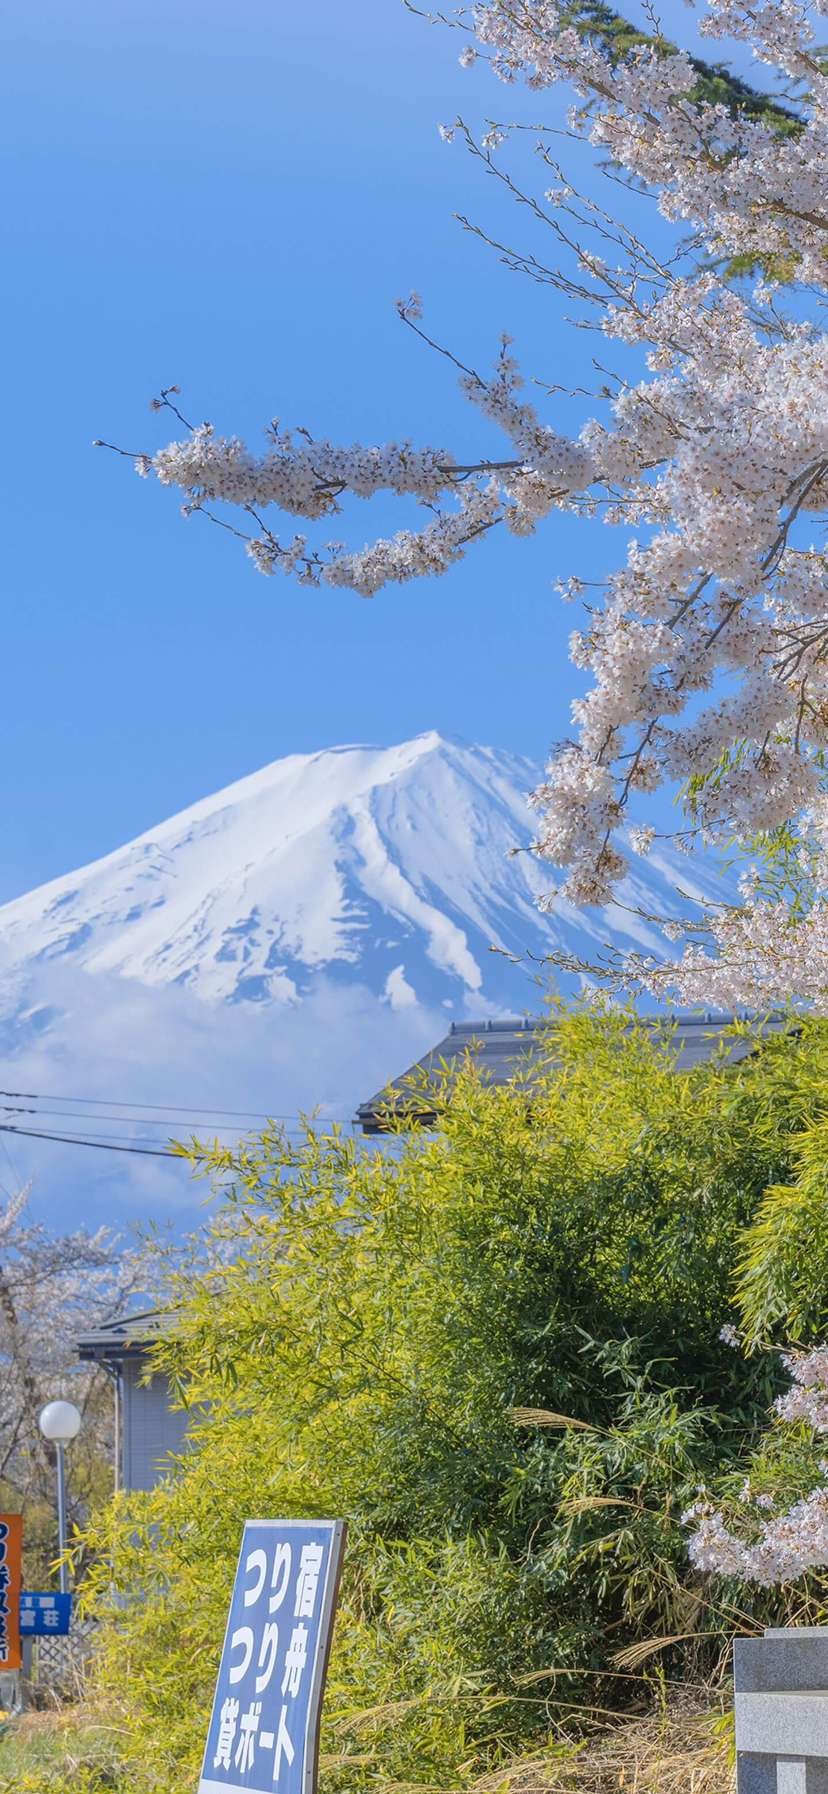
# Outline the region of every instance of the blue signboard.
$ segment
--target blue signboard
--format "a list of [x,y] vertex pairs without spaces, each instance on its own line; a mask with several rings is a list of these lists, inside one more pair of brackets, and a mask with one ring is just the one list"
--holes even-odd
[[226,1632],[198,1794],[314,1794],[321,1705],[346,1527],[339,1521],[273,1521],[246,1522]]
[[71,1621],[72,1597],[69,1593],[32,1592],[24,1590],[20,1596],[20,1637],[47,1636],[63,1636],[69,1634]]

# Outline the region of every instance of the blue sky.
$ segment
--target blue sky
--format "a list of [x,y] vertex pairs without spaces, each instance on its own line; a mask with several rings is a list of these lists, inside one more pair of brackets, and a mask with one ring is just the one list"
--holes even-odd
[[[389,742],[431,727],[541,756],[564,730],[576,679],[565,658],[573,616],[551,591],[559,572],[600,573],[624,550],[616,532],[559,518],[530,543],[492,542],[442,581],[392,589],[369,604],[345,592],[312,592],[256,574],[238,547],[200,519],[181,522],[174,497],[137,481],[127,464],[90,447],[98,435],[141,449],[166,439],[147,403],[162,383],[180,381],[187,411],[255,439],[270,416],[345,438],[442,440],[473,454],[483,429],[456,392],[451,370],[417,344],[394,317],[394,296],[419,289],[434,333],[483,366],[494,357],[499,329],[509,328],[532,370],[549,382],[583,379],[600,341],[565,327],[568,303],[513,276],[454,222],[455,210],[528,234],[460,150],[440,143],[438,120],[515,110],[515,100],[483,75],[457,69],[458,40],[410,16],[396,0],[321,0],[302,8],[256,0],[77,0],[18,4],[6,12],[2,118],[6,255],[3,483],[6,610],[2,729],[7,778],[0,901],[104,852],[202,795],[282,754],[355,739]],[[584,150],[566,144],[567,163],[591,181]],[[367,514],[348,521],[355,546],[372,533]],[[544,99],[543,118],[564,118],[561,96]]]
[[[532,541],[492,540],[444,579],[390,590],[368,603],[339,590],[312,591],[257,575],[237,545],[200,519],[182,522],[174,496],[135,478],[128,464],[91,447],[96,436],[150,450],[168,438],[148,402],[163,383],[180,382],[186,413],[256,441],[271,416],[340,439],[441,441],[467,459],[496,445],[457,391],[453,371],[398,324],[393,299],[420,290],[430,331],[481,368],[492,362],[502,328],[511,331],[526,369],[550,384],[590,384],[603,339],[566,325],[572,304],[513,275],[454,221],[458,211],[529,249],[540,240],[459,148],[440,143],[438,121],[506,116],[563,124],[567,96],[530,100],[457,68],[458,39],[411,16],[398,0],[320,0],[298,8],[280,0],[50,0],[6,6],[0,93],[0,204],[5,234],[3,499],[4,645],[0,743],[7,767],[0,902],[107,852],[193,801],[281,755],[359,739],[388,744],[432,727],[541,758],[564,731],[579,679],[567,662],[567,635],[578,619],[552,592],[557,575],[600,576],[624,556],[624,533],[557,517]],[[291,1035],[273,1010],[267,1039],[240,1011],[215,1034],[207,1009],[123,983],[114,1008],[80,988],[63,1034],[44,1037],[42,1066],[21,1087],[163,1101],[291,1109],[330,1091],[297,1092],[296,1076],[322,1077],[301,1045],[315,1010],[297,1012]],[[101,1218],[119,1205],[155,1212],[193,1199],[179,1167],[14,1141],[15,1167],[35,1175],[39,1209]],[[415,1056],[356,991],[351,1010],[337,997],[327,1082],[353,1071],[353,1041],[359,1040],[365,1089]],[[341,531],[353,545],[408,518],[388,507],[349,514]],[[589,152],[561,138],[563,158],[581,186],[597,190]],[[544,414],[574,426],[584,410],[558,397]],[[686,42],[689,14],[673,0],[667,13]],[[640,201],[644,230],[661,230],[650,201]]]

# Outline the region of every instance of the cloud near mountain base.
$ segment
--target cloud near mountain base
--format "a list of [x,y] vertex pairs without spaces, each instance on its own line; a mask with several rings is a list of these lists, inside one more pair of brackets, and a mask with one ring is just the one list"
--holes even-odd
[[[152,1218],[184,1226],[197,1217],[206,1189],[180,1164],[106,1148],[123,1144],[163,1146],[170,1137],[188,1138],[196,1128],[209,1138],[223,1122],[228,1141],[258,1121],[207,1114],[199,1118],[193,1110],[243,1110],[284,1118],[295,1129],[300,1113],[314,1111],[349,1123],[356,1105],[436,1043],[448,1029],[446,1011],[418,1003],[392,1007],[359,983],[344,984],[322,974],[313,980],[301,1004],[206,1004],[180,986],[155,987],[52,963],[31,977],[24,990],[4,990],[0,1042],[4,1110],[0,1119],[13,1126],[102,1139],[100,1149],[0,1133],[0,1179],[32,1178],[34,1210],[55,1225],[108,1222],[119,1227]],[[124,1108],[105,1109],[106,1103],[129,1103],[150,1121],[139,1127]],[[173,1106],[175,1113],[150,1108],[152,1104]]]

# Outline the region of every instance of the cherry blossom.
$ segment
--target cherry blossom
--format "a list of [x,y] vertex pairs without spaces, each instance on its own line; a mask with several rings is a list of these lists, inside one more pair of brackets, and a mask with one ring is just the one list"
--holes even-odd
[[27,1186],[0,1203],[0,1475],[15,1507],[30,1500],[51,1503],[54,1471],[37,1421],[45,1402],[60,1394],[71,1396],[84,1414],[82,1449],[103,1459],[112,1452],[112,1399],[95,1368],[77,1363],[78,1335],[121,1312],[137,1290],[146,1289],[147,1255],[124,1247],[104,1228],[91,1234],[82,1229],[61,1236],[27,1215],[30,1192]]
[[[706,1003],[828,1002],[828,874],[823,824],[824,755],[828,749],[828,563],[816,525],[828,499],[828,345],[820,310],[828,281],[828,74],[818,51],[817,9],[781,1],[709,0],[700,28],[711,38],[735,37],[799,94],[793,127],[700,96],[697,65],[682,51],[642,43],[620,57],[571,24],[553,0],[485,0],[471,12],[463,66],[484,62],[507,89],[522,81],[536,95],[561,82],[573,93],[570,127],[653,197],[676,230],[676,254],[667,265],[616,216],[618,187],[608,210],[573,190],[541,135],[541,159],[556,179],[532,205],[566,258],[547,277],[581,303],[622,359],[595,412],[571,435],[528,400],[508,337],[488,374],[454,359],[465,398],[503,438],[503,456],[464,459],[445,448],[396,443],[345,447],[272,425],[262,454],[204,424],[136,463],[138,471],[182,492],[185,512],[231,506],[254,522],[239,531],[258,570],[374,596],[383,586],[445,573],[494,529],[530,535],[556,510],[627,526],[627,559],[586,606],[576,570],[561,591],[585,609],[569,650],[587,685],[535,797],[538,853],[563,873],[562,895],[584,905],[607,902],[634,855],[651,849],[652,827],[628,828],[629,812],[662,786],[683,787],[697,842],[751,845],[790,829],[816,852],[807,909],[750,887],[666,968],[633,958],[618,973],[630,986]],[[317,524],[339,518],[349,501],[383,494],[426,510],[426,522],[351,548],[275,533],[271,512]],[[517,191],[501,165],[510,130],[492,120],[480,143],[461,121],[442,127]],[[419,295],[397,305],[402,319],[426,342]]]
[[[765,1491],[754,1493],[748,1478],[739,1494],[740,1505],[753,1510],[756,1522],[748,1539],[738,1536],[728,1524],[721,1509],[704,1496],[683,1515],[683,1522],[693,1528],[689,1545],[691,1559],[699,1570],[727,1575],[766,1586],[794,1581],[810,1570],[828,1565],[828,1480],[824,1480],[803,1497],[786,1508]],[[828,1431],[828,1345],[824,1344],[808,1352],[784,1353],[783,1360],[792,1380],[789,1389],[777,1400],[776,1411],[781,1422],[805,1423],[817,1436]],[[816,1466],[824,1479],[828,1479],[828,1464],[820,1459]]]

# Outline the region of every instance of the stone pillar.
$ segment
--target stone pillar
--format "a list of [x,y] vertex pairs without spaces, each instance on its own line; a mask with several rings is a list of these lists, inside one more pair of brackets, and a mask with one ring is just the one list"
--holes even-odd
[[767,1630],[762,1638],[738,1638],[734,1644],[734,1681],[736,1720],[737,1794],[828,1794],[828,1628],[784,1628]]

